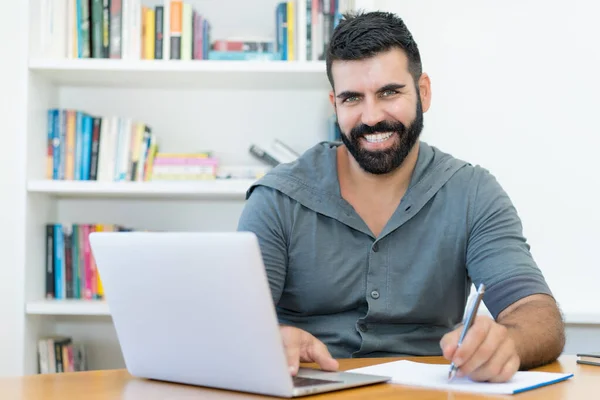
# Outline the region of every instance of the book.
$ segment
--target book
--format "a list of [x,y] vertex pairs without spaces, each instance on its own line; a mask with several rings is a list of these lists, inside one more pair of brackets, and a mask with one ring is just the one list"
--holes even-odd
[[560,373],[533,371],[518,371],[508,382],[496,383],[474,381],[466,377],[456,378],[449,383],[448,378],[449,364],[432,364],[401,360],[351,370],[348,372],[354,372],[387,376],[391,376],[391,383],[451,391],[491,394],[516,394],[563,381],[573,377],[573,373]]
[[87,371],[85,349],[83,343],[75,342],[71,336],[56,335],[39,338],[37,342],[38,373],[43,374],[53,374],[55,373]]
[[577,356],[577,363],[580,364],[599,366],[600,366],[600,353],[578,353]]

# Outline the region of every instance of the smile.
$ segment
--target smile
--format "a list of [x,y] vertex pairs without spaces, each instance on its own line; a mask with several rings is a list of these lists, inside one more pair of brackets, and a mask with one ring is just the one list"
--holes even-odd
[[384,141],[390,138],[393,134],[393,132],[389,132],[385,133],[382,133],[366,135],[363,137],[370,143],[379,143]]

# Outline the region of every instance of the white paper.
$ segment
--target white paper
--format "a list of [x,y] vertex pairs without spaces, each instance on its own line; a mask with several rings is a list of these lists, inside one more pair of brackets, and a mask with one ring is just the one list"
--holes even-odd
[[420,363],[406,360],[400,360],[351,370],[348,372],[356,372],[387,376],[391,377],[391,383],[435,389],[450,390],[478,393],[501,394],[513,394],[554,383],[572,377],[572,374],[543,372],[535,371],[518,371],[510,381],[502,383],[476,382],[466,377],[459,378],[455,377],[452,381],[448,382],[449,365]]

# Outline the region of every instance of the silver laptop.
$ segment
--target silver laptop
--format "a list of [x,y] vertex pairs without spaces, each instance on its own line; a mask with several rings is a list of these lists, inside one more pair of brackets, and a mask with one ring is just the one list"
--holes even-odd
[[247,232],[209,233],[173,232],[95,232],[90,235],[90,244],[103,285],[106,298],[128,372],[137,377],[282,397],[294,397],[389,381],[390,377],[340,372],[331,372],[302,368],[296,377],[290,376],[273,303],[256,235]]

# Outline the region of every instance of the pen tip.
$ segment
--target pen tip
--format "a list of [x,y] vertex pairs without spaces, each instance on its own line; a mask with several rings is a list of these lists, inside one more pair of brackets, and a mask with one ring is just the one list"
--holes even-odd
[[455,372],[455,371],[453,368],[448,374],[448,381],[450,381],[454,378]]

